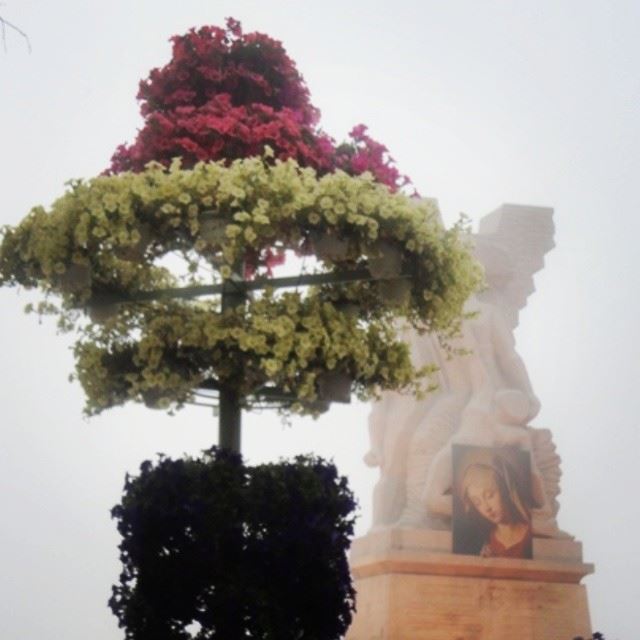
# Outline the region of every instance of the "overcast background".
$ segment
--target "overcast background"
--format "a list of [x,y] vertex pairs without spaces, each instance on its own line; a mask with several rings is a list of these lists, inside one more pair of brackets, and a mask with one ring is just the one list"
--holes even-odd
[[[437,198],[449,224],[463,211],[475,220],[505,202],[555,207],[556,241],[517,330],[517,342],[543,407],[534,424],[551,428],[564,464],[560,525],[584,542],[584,558],[596,565],[596,574],[586,580],[594,628],[604,631],[608,640],[640,638],[639,468],[640,350],[638,339],[639,141],[640,4],[633,1],[409,1],[161,1],[5,0],[0,14],[30,34],[32,54],[17,34],[7,31],[7,52],[0,55],[0,223],[16,224],[35,204],[48,204],[62,193],[67,179],[93,176],[103,170],[117,145],[132,138],[141,122],[135,98],[138,80],[169,60],[169,36],[203,24],[221,24],[228,14],[242,21],[246,31],[260,30],[282,40],[306,79],[327,131],[340,140],[355,123],[367,123],[373,136],[386,144],[422,194]],[[123,636],[106,604],[119,570],[116,531],[108,511],[120,498],[124,475],[157,452],[194,454],[216,441],[215,421],[207,409],[190,408],[172,418],[134,405],[83,421],[81,389],[66,380],[72,366],[68,337],[56,336],[54,324],[21,314],[30,295],[2,289],[0,416],[0,637],[4,639],[114,640]],[[319,421],[297,420],[287,429],[271,414],[246,415],[243,442],[247,458],[254,463],[309,450],[332,458],[349,477],[362,505],[358,534],[369,527],[371,490],[377,476],[360,462],[367,445],[366,406],[337,407]]]

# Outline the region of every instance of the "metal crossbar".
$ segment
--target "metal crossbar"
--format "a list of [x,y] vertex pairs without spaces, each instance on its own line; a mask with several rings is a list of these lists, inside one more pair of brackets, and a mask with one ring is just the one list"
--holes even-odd
[[[124,294],[113,294],[109,293],[99,294],[87,302],[88,306],[98,306],[112,304],[138,302],[171,299],[188,299],[207,295],[234,294],[246,295],[248,292],[268,288],[276,289],[327,284],[336,284],[366,281],[381,280],[372,276],[367,268],[362,268],[349,271],[342,271],[275,278],[257,278],[253,280],[243,280],[231,278],[219,284],[209,285],[200,285],[162,289]],[[406,279],[412,276],[408,273],[402,273],[390,279]]]

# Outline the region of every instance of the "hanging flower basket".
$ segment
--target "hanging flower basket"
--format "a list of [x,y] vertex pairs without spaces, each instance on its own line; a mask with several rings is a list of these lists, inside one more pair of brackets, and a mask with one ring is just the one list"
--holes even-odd
[[88,306],[87,311],[89,317],[92,322],[102,324],[114,319],[117,318],[121,310],[121,305],[117,304],[93,304]]
[[318,398],[325,401],[343,403],[350,403],[351,399],[351,389],[353,382],[352,377],[345,373],[334,371],[329,371],[319,375],[317,379],[318,393]]
[[144,223],[140,223],[135,230],[130,239],[133,241],[126,244],[121,244],[115,247],[114,252],[119,259],[132,262],[139,262],[143,260],[147,249],[152,239],[152,232],[150,226]]
[[349,243],[347,239],[339,237],[333,234],[313,231],[311,234],[312,248],[313,252],[321,259],[336,262],[344,260],[347,258],[349,250]]
[[165,390],[160,387],[152,388],[145,390],[142,394],[143,401],[146,407],[152,409],[166,410],[171,405],[171,398],[167,396]]
[[306,401],[300,404],[303,408],[303,412],[309,414],[314,415],[318,415],[324,413],[328,411],[330,407],[330,401],[326,400],[317,399],[312,401]]
[[404,307],[410,303],[411,297],[411,290],[412,284],[410,280],[406,279],[391,279],[389,280],[383,280],[378,283],[378,288],[381,296],[386,300],[387,304],[398,307]]
[[360,306],[355,301],[345,300],[339,300],[333,303],[336,310],[348,317],[353,318],[357,318],[360,316],[361,310]]
[[69,294],[77,294],[90,288],[92,283],[92,278],[90,266],[83,264],[72,264],[67,265],[61,264],[62,273],[60,273],[53,278],[54,287],[57,287],[62,293]]
[[220,246],[226,241],[226,228],[229,220],[217,218],[213,212],[203,212],[199,219],[199,237],[209,245],[214,246]]
[[385,279],[396,278],[402,273],[402,254],[399,247],[387,241],[377,241],[372,247],[374,254],[368,259],[368,269],[374,279]]

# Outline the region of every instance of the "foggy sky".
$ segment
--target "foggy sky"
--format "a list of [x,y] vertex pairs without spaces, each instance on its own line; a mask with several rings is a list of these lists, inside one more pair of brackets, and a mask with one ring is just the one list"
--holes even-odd
[[[609,640],[632,640],[640,636],[640,581],[637,417],[640,409],[637,244],[640,237],[639,154],[639,4],[629,1],[490,1],[290,2],[270,0],[158,1],[6,0],[0,14],[29,33],[34,51],[29,55],[21,38],[7,31],[7,53],[0,52],[0,224],[16,224],[35,204],[48,204],[63,192],[67,179],[94,176],[105,168],[116,145],[132,139],[141,121],[135,99],[138,81],[169,58],[168,36],[202,24],[221,24],[227,15],[241,20],[246,31],[260,30],[282,40],[306,79],[326,131],[339,140],[360,121],[369,125],[372,136],[388,145],[402,172],[410,175],[421,194],[437,198],[449,224],[463,211],[475,220],[505,202],[555,207],[556,239],[515,335],[543,410],[533,424],[551,428],[563,463],[560,525],[584,543],[584,560],[596,564],[596,574],[586,580],[594,628],[604,631]],[[115,640],[123,635],[105,604],[118,574],[117,535],[108,511],[120,498],[125,473],[161,451],[174,456],[198,451],[216,442],[215,420],[207,409],[189,408],[173,417],[131,405],[85,421],[81,389],[65,379],[72,369],[69,336],[57,336],[54,324],[21,313],[31,294],[2,289],[0,347],[2,355],[0,477],[1,514],[0,638],[4,639]],[[270,413],[246,415],[242,449],[252,463],[309,451],[334,458],[341,471],[348,475],[360,501],[359,535],[369,527],[371,490],[377,476],[360,460],[367,447],[366,406],[338,407],[318,421],[297,419],[287,428]]]

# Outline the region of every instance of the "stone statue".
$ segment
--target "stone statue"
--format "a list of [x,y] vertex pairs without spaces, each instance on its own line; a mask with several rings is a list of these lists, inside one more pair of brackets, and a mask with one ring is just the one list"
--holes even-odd
[[463,325],[460,337],[444,346],[435,335],[418,335],[414,330],[404,329],[404,337],[410,345],[414,361],[419,366],[431,363],[438,365],[437,389],[421,401],[396,393],[387,393],[374,407],[368,420],[372,447],[365,457],[367,464],[380,467],[380,478],[374,491],[373,527],[405,526],[410,527],[449,528],[452,508],[452,444],[461,444],[488,447],[511,446],[531,452],[533,497],[537,507],[533,512],[533,534],[554,537],[566,535],[558,529],[555,518],[558,508],[560,462],[548,430],[533,428],[528,424],[538,413],[540,404],[532,389],[524,363],[516,351],[513,332],[518,322],[518,314],[534,290],[533,275],[544,266],[544,256],[553,246],[552,209],[511,205],[504,205],[481,220],[478,233],[474,237],[474,253],[485,269],[487,288],[468,301],[470,316]]

